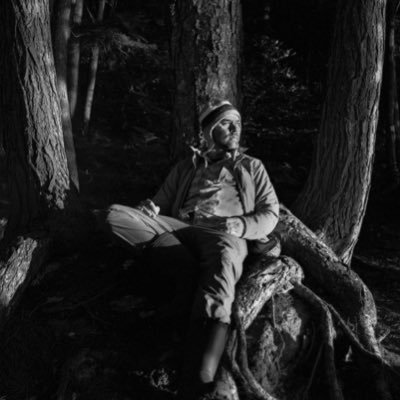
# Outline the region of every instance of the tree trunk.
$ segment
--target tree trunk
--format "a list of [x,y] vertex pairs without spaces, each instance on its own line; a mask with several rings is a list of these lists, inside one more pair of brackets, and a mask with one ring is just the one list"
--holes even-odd
[[[89,72],[89,81],[86,96],[84,108],[83,125],[82,132],[85,136],[88,132],[91,116],[94,94],[95,87],[96,83],[96,78],[98,66],[99,54],[99,47],[96,43],[92,49],[90,65]],[[103,19],[105,5],[106,1],[104,0],[99,0],[98,10],[97,15],[96,22],[101,22]]]
[[[314,374],[322,375],[323,382],[321,397],[338,400],[346,398],[338,379],[337,363],[343,356],[336,347],[335,339],[339,330],[352,349],[357,366],[370,385],[367,390],[373,391],[376,399],[391,399],[386,375],[391,363],[386,358],[375,335],[376,309],[372,295],[361,279],[338,258],[332,250],[283,206],[277,231],[281,234],[283,256],[278,259],[263,259],[256,269],[248,268],[239,283],[232,317],[239,332],[228,340],[227,350],[229,362],[222,371],[214,399],[237,398],[226,393],[237,393],[236,383],[247,397],[257,399],[292,399],[303,391],[305,396],[310,389]],[[272,316],[267,317],[264,310],[259,313],[265,302],[274,298],[276,303],[268,306],[272,309]],[[300,262],[310,289],[301,284],[302,271],[294,259]],[[306,333],[311,327],[305,328],[311,319],[315,331]],[[292,289],[291,297],[278,295]],[[248,358],[246,348],[246,336],[250,344]],[[315,369],[320,362],[324,362],[323,368]],[[302,302],[296,304],[296,299],[301,298]],[[309,368],[301,374],[302,368]],[[232,344],[236,339],[237,347]],[[252,360],[250,368],[248,361]]]
[[185,145],[192,144],[196,141],[199,129],[198,122],[198,112],[210,99],[217,98],[227,99],[239,108],[241,104],[240,84],[241,35],[242,25],[240,0],[230,0],[201,2],[194,0],[176,0],[172,8],[172,61],[175,74],[175,92],[173,116],[173,131],[170,145],[171,155],[173,159],[179,158],[184,151]]
[[338,254],[345,263],[349,263],[361,228],[370,188],[372,170],[384,52],[385,12],[386,0],[338,0],[337,16],[328,73],[328,88],[322,115],[321,126],[316,145],[312,167],[306,184],[294,206],[296,215],[303,221]]
[[[74,122],[76,118],[75,113],[77,104],[79,84],[79,77],[80,55],[80,42],[78,37],[72,34],[70,41],[69,51],[68,78],[68,95],[70,107],[71,120],[73,121],[73,126],[75,126]],[[73,30],[80,26],[82,20],[83,8],[83,0],[75,0],[73,11],[72,22],[73,26]],[[77,131],[74,129],[75,133]]]
[[299,220],[292,215],[285,207],[281,206],[280,221],[277,228],[282,237],[282,252],[298,261],[303,269],[306,277],[324,298],[334,305],[345,319],[358,328],[358,332],[361,342],[370,350],[380,354],[379,345],[375,338],[374,331],[377,319],[375,303],[371,293],[356,273],[340,260],[336,254],[319,238]]
[[70,32],[71,0],[58,0],[57,5],[55,22],[54,49],[54,54],[55,66],[57,74],[57,88],[60,101],[64,143],[66,153],[69,172],[71,181],[77,190],[79,190],[79,177],[74,142],[71,119],[67,90],[67,75],[68,53],[68,45],[70,37]]
[[396,187],[400,182],[400,173],[398,164],[397,143],[400,134],[399,129],[397,87],[396,65],[395,56],[395,17],[399,2],[398,0],[389,0],[387,4],[386,21],[387,27],[385,45],[385,57],[383,74],[382,93],[382,117],[387,145],[389,167],[393,182]]
[[47,222],[54,216],[64,212],[70,201],[70,183],[63,138],[60,105],[57,93],[56,75],[53,60],[50,35],[49,6],[47,0],[16,0],[0,2],[0,37],[1,67],[0,84],[1,90],[0,105],[2,110],[6,110],[0,120],[0,132],[5,144],[10,200],[9,218],[3,242],[4,247],[0,261],[0,319],[4,318],[33,274],[40,266],[48,251],[48,230],[52,226]]

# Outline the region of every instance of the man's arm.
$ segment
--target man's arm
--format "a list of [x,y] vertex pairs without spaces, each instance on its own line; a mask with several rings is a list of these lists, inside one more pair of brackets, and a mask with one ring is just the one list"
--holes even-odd
[[240,217],[244,222],[245,226],[244,233],[242,237],[248,240],[256,240],[265,239],[267,235],[271,233],[277,224],[279,217],[279,202],[274,189],[264,166],[260,160],[255,167],[253,178],[255,187],[255,208],[253,212],[244,216]]

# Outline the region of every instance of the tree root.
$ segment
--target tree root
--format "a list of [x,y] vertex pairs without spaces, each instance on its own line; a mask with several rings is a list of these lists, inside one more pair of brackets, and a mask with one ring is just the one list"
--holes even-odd
[[[293,258],[300,263],[306,275],[313,283],[317,287],[324,292],[325,300],[335,306],[341,316],[353,326],[355,327],[358,340],[366,350],[375,354],[377,358],[383,359],[380,345],[375,335],[375,328],[377,320],[375,303],[372,294],[356,273],[347,265],[343,264],[332,250],[288,210],[285,206],[281,205],[280,220],[278,230],[281,235],[283,252]],[[375,384],[376,397],[380,399],[392,399],[381,366],[369,358],[361,357],[358,361],[359,365]]]
[[344,400],[344,397],[337,376],[334,357],[334,339],[336,336],[336,332],[334,327],[331,313],[326,303],[322,300],[311,290],[305,286],[297,282],[293,282],[294,292],[301,297],[307,300],[312,306],[318,310],[322,318],[322,335],[324,349],[325,369],[327,380],[327,384],[329,388],[329,395],[332,400]]
[[273,259],[266,257],[254,268],[247,271],[239,282],[235,302],[235,307],[239,317],[245,329],[249,327],[265,304],[274,294],[286,292],[292,288],[291,281],[301,281],[303,278],[303,272],[300,266],[296,263],[291,264],[286,261],[286,257],[282,257]]
[[305,388],[303,392],[302,399],[304,400],[308,398],[308,394],[310,390],[312,383],[314,379],[317,367],[320,361],[320,360],[322,353],[323,345],[321,342],[321,346],[320,344],[317,355],[311,372],[310,377]]
[[[264,390],[264,389],[255,378],[248,365],[247,346],[246,336],[244,327],[237,310],[234,310],[232,314],[233,322],[235,326],[235,331],[233,331],[229,339],[226,351],[229,366],[234,377],[238,382],[244,392],[246,397],[256,400],[278,400]],[[238,353],[239,362],[236,361],[236,354]]]
[[50,239],[40,234],[25,237],[19,237],[8,249],[2,256],[2,260],[0,260],[0,327],[2,327],[5,319],[17,303],[25,287],[29,284],[43,264],[49,252]]
[[[341,400],[345,398],[338,378],[335,364],[334,341],[336,334],[335,326],[343,332],[353,349],[356,361],[375,387],[377,399],[388,400],[392,398],[384,375],[384,371],[396,373],[395,369],[400,365],[400,356],[394,355],[391,360],[384,358],[388,353],[383,353],[374,331],[377,319],[375,304],[371,293],[355,272],[341,262],[331,249],[327,246],[285,208],[283,206],[281,216],[279,231],[282,236],[283,251],[288,255],[275,259],[265,258],[258,267],[249,272],[239,283],[232,316],[235,329],[228,341],[227,356],[230,371],[246,397],[263,400],[275,400],[274,395],[267,392],[257,380],[249,367],[245,331],[251,324],[265,303],[275,294],[293,289],[295,293],[317,310],[321,316],[321,335],[322,343],[311,376],[304,390],[308,392],[312,383],[320,356],[323,355],[329,396],[333,400]],[[301,283],[303,276],[302,267],[313,285],[322,290],[323,298]]]
[[267,392],[256,379],[249,368],[247,350],[247,343],[245,331],[251,324],[265,303],[275,294],[281,292],[286,292],[292,288],[291,281],[299,281],[304,277],[300,266],[296,263],[291,264],[287,263],[285,257],[273,259],[268,257],[263,259],[259,265],[246,273],[245,279],[241,280],[238,286],[236,298],[232,313],[233,324],[235,328],[228,340],[226,354],[229,368],[234,378],[238,383],[247,397],[259,400],[276,400],[276,398]]

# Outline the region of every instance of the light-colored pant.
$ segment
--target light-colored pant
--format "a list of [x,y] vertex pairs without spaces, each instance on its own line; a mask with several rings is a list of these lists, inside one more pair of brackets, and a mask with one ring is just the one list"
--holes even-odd
[[222,232],[207,228],[191,225],[170,217],[160,215],[152,218],[136,209],[121,205],[112,205],[107,212],[105,219],[106,226],[110,229],[112,233],[130,245],[135,246],[150,243],[159,236],[167,232],[172,233],[179,241],[199,261],[200,275],[200,280],[193,307],[192,318],[202,318],[206,317],[218,320],[225,323],[230,323],[231,310],[235,292],[235,285],[242,274],[243,262],[247,254],[247,244],[245,240]]

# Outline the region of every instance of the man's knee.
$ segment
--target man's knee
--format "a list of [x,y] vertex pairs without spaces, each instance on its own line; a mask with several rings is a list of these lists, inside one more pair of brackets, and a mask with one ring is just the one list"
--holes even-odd
[[[240,238],[232,237],[225,237],[219,241],[219,255],[222,265],[229,269],[232,269],[238,273],[241,273],[241,269],[244,261],[248,253],[247,249],[247,245],[246,241]],[[225,236],[231,236],[230,234]]]

